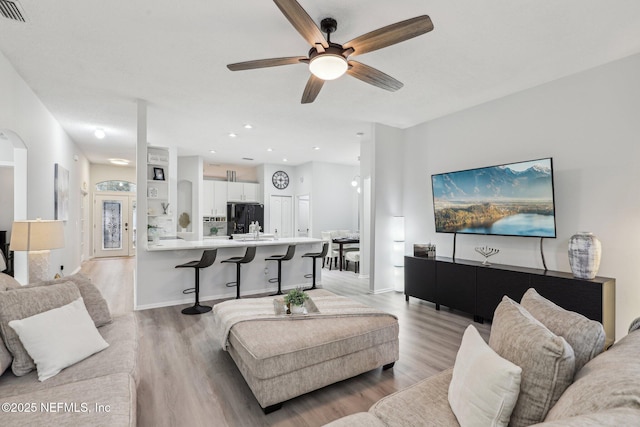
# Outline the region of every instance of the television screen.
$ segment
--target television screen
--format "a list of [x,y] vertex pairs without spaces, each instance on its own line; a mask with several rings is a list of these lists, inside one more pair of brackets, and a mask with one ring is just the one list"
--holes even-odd
[[556,237],[552,158],[542,159],[432,175],[432,184],[436,232],[539,237]]

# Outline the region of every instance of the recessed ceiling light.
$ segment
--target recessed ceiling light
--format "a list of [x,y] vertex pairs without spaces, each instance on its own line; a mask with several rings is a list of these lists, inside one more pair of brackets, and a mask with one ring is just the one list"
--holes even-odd
[[231,132],[227,135],[232,138],[238,137],[237,136],[237,134],[233,132]]
[[363,132],[357,132],[356,135],[357,137],[361,137],[365,135],[364,134]]
[[269,152],[272,152],[274,150],[271,148],[267,148],[268,153]]
[[287,162],[289,160],[287,158],[283,158],[283,162]]
[[217,152],[214,150],[210,150],[211,155],[212,154],[215,154]]
[[312,148],[315,150],[320,150],[320,147],[316,146]]
[[247,123],[247,124],[244,125],[244,128],[247,129],[252,129],[253,127],[252,125]]
[[94,133],[95,137],[99,139],[104,139],[106,135],[105,131],[101,128],[97,128]]
[[131,162],[130,161],[125,159],[111,158],[113,159],[109,159],[109,162],[116,165],[127,165]]

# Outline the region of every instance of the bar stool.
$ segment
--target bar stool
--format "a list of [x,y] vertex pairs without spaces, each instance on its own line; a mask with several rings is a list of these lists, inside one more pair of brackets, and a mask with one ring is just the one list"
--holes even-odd
[[202,259],[175,266],[175,268],[194,268],[195,274],[195,287],[183,290],[183,294],[195,293],[195,302],[194,306],[183,309],[181,312],[188,315],[202,314],[211,311],[213,307],[200,305],[199,300],[199,277],[200,269],[209,267],[214,263],[217,253],[217,249],[203,251]]
[[282,295],[281,286],[281,269],[282,261],[287,261],[292,259],[295,253],[296,245],[289,245],[287,251],[285,255],[273,255],[269,257],[265,258],[265,261],[274,260],[278,262],[278,274],[277,278],[269,279],[269,283],[278,283],[278,290],[274,295]]
[[237,294],[236,299],[240,299],[241,272],[241,264],[252,262],[255,257],[256,251],[256,246],[248,246],[246,250],[245,255],[241,257],[234,257],[223,260],[221,263],[235,263],[237,272],[237,280],[234,282],[230,282],[225,285],[228,287],[237,286]]
[[324,242],[322,247],[322,251],[318,253],[307,253],[301,256],[304,257],[308,257],[312,258],[313,266],[313,274],[307,274],[303,277],[307,278],[311,277],[313,278],[312,283],[312,287],[307,289],[308,290],[312,289],[316,289],[316,258],[325,258],[327,255],[329,244],[328,242]]

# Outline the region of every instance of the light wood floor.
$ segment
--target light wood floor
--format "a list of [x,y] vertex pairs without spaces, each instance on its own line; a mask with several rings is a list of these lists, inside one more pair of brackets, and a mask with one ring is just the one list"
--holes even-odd
[[[407,304],[403,294],[393,292],[376,295],[368,294],[368,283],[351,272],[324,269],[322,273],[323,288],[394,314],[398,317],[400,328],[400,359],[391,370],[384,371],[377,369],[285,402],[282,409],[265,416],[230,356],[222,350],[212,335],[212,315],[186,316],[179,312],[184,306],[155,309],[135,312],[139,328],[139,374],[137,418],[140,426],[280,426],[319,426],[346,415],[367,410],[374,402],[387,395],[452,366],[464,329],[473,322],[471,316],[447,310],[436,311],[433,304],[413,299]],[[132,258],[94,259],[84,263],[82,269],[102,291],[114,314],[131,312],[133,308],[133,271],[136,261]],[[490,325],[474,323],[484,338],[488,339]]]

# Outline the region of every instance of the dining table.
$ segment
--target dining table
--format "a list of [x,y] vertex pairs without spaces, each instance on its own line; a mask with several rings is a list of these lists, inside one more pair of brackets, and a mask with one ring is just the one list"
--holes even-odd
[[345,249],[344,246],[346,244],[359,244],[360,241],[359,238],[349,237],[340,237],[332,239],[332,243],[339,245],[339,270],[342,271],[343,269],[343,258]]

